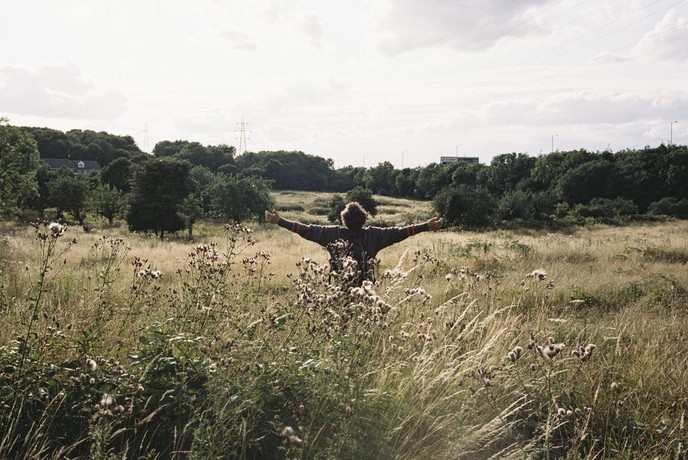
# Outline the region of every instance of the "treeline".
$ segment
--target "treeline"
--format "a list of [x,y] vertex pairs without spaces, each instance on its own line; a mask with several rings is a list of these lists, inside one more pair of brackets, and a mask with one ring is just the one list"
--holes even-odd
[[[370,168],[346,166],[335,170],[332,160],[296,151],[248,152],[237,156],[234,147],[228,145],[206,146],[199,143],[179,140],[158,142],[151,155],[142,152],[130,136],[118,136],[102,132],[75,130],[64,132],[45,128],[21,128],[0,123],[0,208],[5,215],[20,215],[28,209],[42,214],[51,207],[60,217],[67,213],[82,224],[88,213],[101,215],[111,222],[118,217],[125,217],[131,230],[149,230],[158,234],[185,229],[191,232],[198,219],[213,218],[238,221],[262,217],[262,210],[272,205],[269,193],[271,189],[321,191],[344,193],[354,189],[394,197],[432,200],[435,209],[451,225],[475,228],[508,225],[540,226],[594,222],[620,223],[635,219],[653,219],[660,215],[688,219],[688,149],[684,146],[665,146],[615,152],[591,152],[584,150],[557,152],[535,157],[520,153],[497,154],[489,164],[461,162],[397,169],[387,161]],[[52,171],[39,158],[66,158],[98,161],[103,168],[99,176],[75,176],[70,170]],[[333,199],[333,208],[342,204]]]

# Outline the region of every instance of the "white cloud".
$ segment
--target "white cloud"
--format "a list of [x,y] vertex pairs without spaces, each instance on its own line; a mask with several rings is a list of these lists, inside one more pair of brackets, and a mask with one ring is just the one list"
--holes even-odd
[[47,65],[36,70],[14,67],[5,67],[0,69],[0,105],[5,112],[50,118],[71,117],[85,119],[89,118],[100,119],[114,119],[125,111],[125,96],[113,91],[101,92],[93,91],[93,85],[84,78],[79,67],[71,63]]
[[463,51],[470,51],[487,49],[493,46],[501,39],[508,36],[517,36],[522,37],[543,34],[543,26],[537,20],[537,8],[549,0],[528,0],[507,2],[503,0],[470,0],[462,1],[440,0],[392,0],[391,7],[387,15],[381,22],[381,27],[389,33],[381,46],[384,50],[393,54],[419,48],[441,45],[447,46]]
[[642,39],[633,50],[633,54],[644,58],[656,61],[665,61],[688,62],[688,54],[688,20],[680,15],[677,11],[672,9],[665,15],[661,21],[656,24],[653,30],[645,34]]
[[494,123],[522,125],[601,124],[627,123],[640,120],[660,119],[688,111],[688,93],[676,94],[661,98],[644,97],[614,93],[595,93],[573,92],[543,101],[527,98],[493,102],[484,105],[478,112],[479,117],[489,123]]
[[320,46],[325,33],[325,27],[322,22],[320,18],[317,14],[313,13],[306,13],[302,19],[300,28],[310,39],[312,43],[316,46]]

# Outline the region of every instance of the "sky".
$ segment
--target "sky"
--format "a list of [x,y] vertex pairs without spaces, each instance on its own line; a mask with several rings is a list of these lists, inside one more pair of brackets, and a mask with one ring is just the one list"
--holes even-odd
[[514,152],[536,156],[560,150],[616,151],[670,143],[688,145],[688,0],[138,0],[0,0],[0,115],[16,126],[41,126],[60,130],[87,129],[132,136],[142,150],[150,152],[158,141],[188,140],[210,145],[242,146],[242,126],[248,151],[293,150],[332,159],[337,168],[349,165],[371,167],[388,160],[397,168],[423,166],[447,156],[470,156],[488,164],[495,155]]

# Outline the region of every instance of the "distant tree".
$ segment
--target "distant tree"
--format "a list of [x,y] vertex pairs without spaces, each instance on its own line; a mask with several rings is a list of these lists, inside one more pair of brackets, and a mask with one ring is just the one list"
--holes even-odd
[[184,200],[193,190],[190,175],[190,163],[171,160],[151,160],[140,165],[134,176],[130,206],[126,217],[128,226],[131,231],[153,231],[163,240],[165,232],[175,232],[186,228],[186,223],[181,213],[181,207]]
[[133,165],[129,159],[123,157],[114,160],[102,169],[100,176],[102,183],[109,185],[126,194],[130,192],[131,188],[132,171]]
[[111,185],[105,184],[101,184],[91,190],[88,199],[88,208],[96,214],[106,218],[109,226],[112,226],[115,218],[121,216],[126,206],[126,201],[124,193]]
[[595,198],[606,198],[613,199],[618,197],[620,193],[620,179],[618,171],[613,163],[604,159],[599,159],[585,163],[566,171],[560,178],[557,184],[556,188],[559,198],[570,205],[575,204],[584,204],[589,202]]
[[651,203],[649,207],[650,214],[661,215],[674,217],[682,219],[688,219],[688,199],[684,198],[680,200],[674,197],[666,197],[658,201]]
[[457,225],[469,228],[477,228],[486,227],[492,225],[496,216],[497,206],[496,200],[485,188],[462,186],[456,187],[448,187],[439,192],[433,200],[433,206],[439,215],[444,218],[447,225]]
[[155,144],[152,154],[156,157],[172,157],[180,153],[184,147],[185,147],[191,143],[188,141],[179,140],[175,141],[162,141]]
[[333,172],[330,182],[330,189],[335,192],[345,192],[357,186],[364,186],[364,179],[366,171],[366,168],[360,167],[346,166]]
[[480,171],[480,181],[490,192],[493,196],[500,197],[507,191],[516,190],[521,183],[529,178],[532,169],[537,161],[537,159],[522,153],[511,153],[494,156],[489,166]]
[[537,190],[554,190],[561,177],[569,170],[593,160],[598,159],[597,155],[582,149],[580,150],[561,152],[555,152],[538,157],[531,170],[530,177],[532,180],[532,187]]
[[264,219],[264,210],[273,208],[274,202],[270,195],[270,181],[253,177],[243,177],[220,174],[209,189],[210,203],[213,214],[220,218],[232,221],[239,222],[255,218],[261,223]]
[[393,197],[411,198],[414,196],[416,187],[416,180],[418,173],[417,169],[404,168],[404,169],[396,171],[394,177],[394,186]]
[[0,213],[6,216],[16,215],[29,199],[36,196],[38,192],[36,174],[41,164],[37,145],[33,138],[18,128],[5,124],[0,119]]
[[329,208],[330,210],[327,216],[329,222],[336,224],[341,224],[341,213],[346,206],[346,201],[342,196],[338,194],[334,194],[331,198],[329,204]]
[[369,169],[365,175],[365,186],[374,193],[388,196],[391,195],[395,187],[395,170],[393,165],[390,162],[386,161],[380,163],[376,166]]
[[50,183],[57,178],[56,172],[49,167],[46,163],[42,162],[42,164],[36,173],[37,185],[37,193],[30,198],[27,203],[28,207],[39,212],[39,217],[44,218],[45,210],[50,204]]
[[201,219],[204,215],[202,204],[198,194],[192,193],[183,200],[180,206],[180,214],[184,220],[189,239],[193,239],[193,228],[196,222]]
[[375,216],[378,212],[377,207],[377,201],[373,198],[373,194],[371,190],[363,187],[358,186],[351,190],[346,193],[346,202],[358,202],[371,216]]
[[86,217],[87,201],[89,193],[89,186],[87,177],[83,176],[77,176],[70,170],[66,168],[62,168],[57,172],[57,176],[49,185],[50,202],[57,210],[57,217],[62,218],[64,212],[69,212],[82,226]]

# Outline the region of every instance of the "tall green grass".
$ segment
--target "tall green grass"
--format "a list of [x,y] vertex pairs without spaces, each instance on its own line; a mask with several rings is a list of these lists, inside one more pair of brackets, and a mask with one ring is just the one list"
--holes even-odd
[[346,274],[329,275],[325,255],[316,247],[279,228],[207,227],[202,241],[159,241],[131,235],[125,238],[115,229],[88,234],[43,222],[32,228],[6,227],[0,245],[0,458],[370,458],[426,459],[447,458],[684,458],[687,439],[685,419],[688,402],[685,332],[688,275],[678,255],[685,251],[683,223],[646,227],[582,229],[569,235],[501,232],[485,234],[426,233],[383,252],[377,284],[351,287]]

